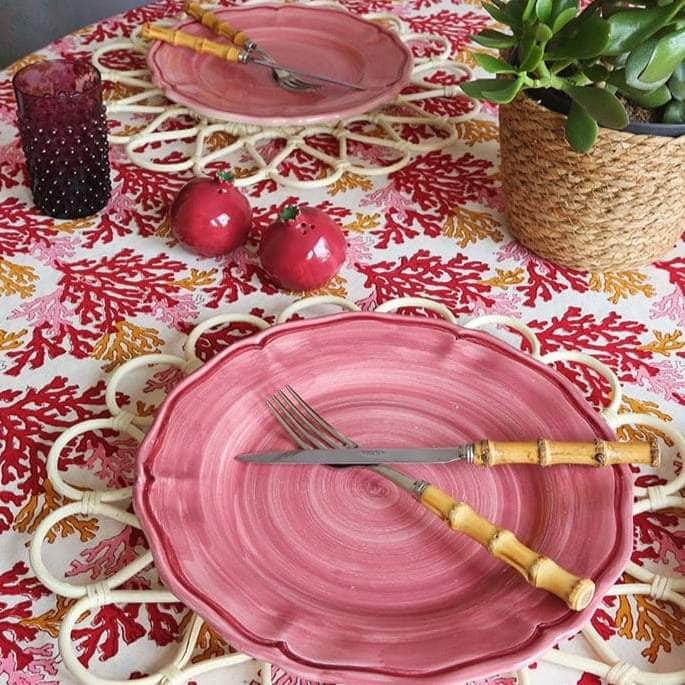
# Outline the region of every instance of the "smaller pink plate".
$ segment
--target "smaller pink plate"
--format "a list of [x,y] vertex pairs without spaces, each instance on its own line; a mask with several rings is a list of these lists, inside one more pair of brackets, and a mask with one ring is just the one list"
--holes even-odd
[[[269,69],[258,65],[231,64],[213,56],[198,54],[188,49],[157,42],[151,47],[147,58],[154,82],[170,100],[190,107],[200,113],[213,118],[262,125],[276,126],[331,121],[367,112],[392,99],[408,84],[412,66],[412,56],[408,49],[394,33],[350,13],[328,7],[312,7],[300,5],[265,6],[223,9],[216,12],[217,16],[246,31],[255,42],[281,64],[355,83],[366,90],[360,91],[324,83],[319,90],[300,93],[290,92],[274,84]],[[185,32],[223,41],[200,23],[191,19],[175,27]]]

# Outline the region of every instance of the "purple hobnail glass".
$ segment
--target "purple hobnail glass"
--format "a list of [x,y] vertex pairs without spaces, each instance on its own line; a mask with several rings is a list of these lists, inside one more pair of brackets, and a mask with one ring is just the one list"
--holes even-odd
[[50,60],[32,64],[20,70],[15,76],[13,82],[18,108],[18,123],[35,205],[44,213],[55,218],[73,219],[88,216],[102,209],[108,202],[111,190],[108,150],[106,113],[102,101],[102,86],[99,72],[86,61]]

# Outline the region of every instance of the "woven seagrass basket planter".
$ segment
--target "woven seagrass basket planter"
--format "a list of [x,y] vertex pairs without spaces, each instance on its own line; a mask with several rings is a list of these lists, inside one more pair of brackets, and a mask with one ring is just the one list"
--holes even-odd
[[565,116],[551,111],[524,95],[500,109],[501,170],[507,217],[511,233],[531,251],[560,265],[580,270],[609,271],[628,269],[645,265],[659,258],[673,248],[685,227],[685,136],[674,138],[622,132],[602,128],[592,152],[580,155],[571,149],[564,137]]

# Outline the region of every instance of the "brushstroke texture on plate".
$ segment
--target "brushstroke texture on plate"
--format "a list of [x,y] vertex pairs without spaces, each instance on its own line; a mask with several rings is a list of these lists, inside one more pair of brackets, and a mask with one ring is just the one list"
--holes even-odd
[[432,319],[360,313],[287,323],[238,342],[180,384],[165,402],[139,454],[135,502],[163,581],[181,600],[205,618],[235,647],[313,679],[359,684],[401,682],[449,683],[500,672],[527,662],[584,624],[630,555],[632,484],[628,468],[515,467],[479,468],[462,463],[404,466],[412,475],[432,481],[579,575],[592,577],[597,584],[597,600],[585,612],[573,613],[559,600],[526,584],[510,567],[493,559],[473,541],[451,532],[411,497],[367,470],[303,466],[274,467],[236,462],[238,453],[291,447],[264,405],[264,399],[288,382],[340,429],[366,446],[449,445],[486,437],[502,440],[539,437],[573,440],[614,437],[610,428],[563,376],[491,336]]
[[[278,63],[312,73],[318,73],[362,86],[363,92],[325,83],[317,91],[291,92],[277,86],[272,79],[270,69],[257,65],[232,64],[218,58],[163,43],[155,43],[148,52],[148,61],[154,82],[170,100],[190,107],[200,113],[213,118],[263,125],[280,125],[332,121],[367,112],[392,99],[408,84],[412,66],[412,58],[408,49],[393,32],[345,11],[331,8],[295,5],[221,9],[214,12],[218,17],[242,29]],[[194,19],[175,27],[185,32],[217,40],[217,36]]]

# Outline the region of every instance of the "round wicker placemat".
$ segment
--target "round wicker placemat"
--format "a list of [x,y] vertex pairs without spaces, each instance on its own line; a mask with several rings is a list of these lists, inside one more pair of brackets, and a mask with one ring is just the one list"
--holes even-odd
[[[186,339],[183,357],[169,354],[150,354],[135,358],[121,365],[109,379],[106,398],[111,417],[84,421],[68,428],[55,442],[48,456],[47,473],[54,490],[72,501],[51,512],[38,526],[30,544],[31,565],[38,578],[57,595],[78,600],[65,615],[59,630],[59,648],[65,664],[77,680],[90,685],[122,685],[133,681],[99,677],[83,666],[74,650],[72,632],[86,613],[110,604],[172,603],[179,601],[167,590],[118,590],[124,583],[152,564],[151,552],[143,553],[117,572],[95,582],[82,584],[69,583],[56,577],[47,567],[43,558],[44,542],[54,525],[71,515],[96,516],[140,529],[138,518],[128,511],[133,488],[95,489],[73,486],[58,465],[60,455],[72,439],[89,431],[107,429],[123,432],[138,442],[144,437],[144,428],[152,423],[152,416],[132,413],[117,404],[117,391],[124,379],[149,365],[169,365],[189,374],[203,364],[197,353],[197,345],[203,334],[214,328],[239,323],[263,330],[270,325],[264,319],[248,314],[229,313],[215,316],[197,325]],[[485,315],[460,324],[475,329],[498,325],[513,329],[526,341],[534,358],[546,364],[571,363],[587,365],[605,378],[611,389],[610,402],[600,411],[607,422],[620,434],[622,429],[638,426],[672,441],[672,449],[685,454],[685,436],[674,426],[651,415],[619,411],[624,396],[619,381],[610,369],[589,355],[575,352],[554,352],[542,355],[538,338],[525,324],[510,317]],[[589,623],[580,633],[595,656],[591,658],[553,649],[544,654],[539,660],[597,675],[611,685],[677,685],[685,681],[685,670],[662,673],[650,673],[622,660]],[[179,685],[206,672],[233,667],[251,660],[248,655],[231,653],[197,662],[192,661],[193,652],[203,627],[203,620],[194,614],[173,658],[150,674],[134,681],[143,685]],[[634,581],[612,586],[607,596],[647,595],[685,609],[685,578],[657,574],[630,561],[624,571]],[[635,489],[634,514],[685,506],[685,498],[678,493],[685,485],[684,471],[666,484]],[[297,301],[286,307],[276,319],[276,323],[282,323],[297,314],[326,305],[333,305],[352,312],[360,309],[354,302],[337,297],[317,296]],[[418,308],[433,312],[456,324],[456,317],[443,305],[424,298],[401,298],[381,304],[375,311],[385,313],[408,308]],[[272,685],[271,665],[261,663],[260,674],[262,685]],[[529,671],[523,668],[516,675],[519,685],[529,685]],[[239,678],[227,682],[241,682]]]
[[[92,60],[117,97],[107,103],[108,115],[122,125],[110,134],[110,143],[123,145],[129,160],[145,169],[169,172],[193,171],[197,175],[202,175],[209,164],[228,161],[236,170],[236,185],[245,186],[269,179],[289,188],[304,189],[332,185],[346,173],[364,176],[384,175],[399,170],[411,162],[414,156],[447,147],[457,140],[457,125],[478,116],[481,104],[465,95],[456,83],[471,77],[471,68],[453,58],[451,45],[444,36],[426,33],[413,33],[400,18],[391,14],[373,13],[362,17],[391,27],[407,45],[421,45],[430,56],[415,57],[410,88],[389,103],[365,114],[325,124],[269,127],[209,119],[187,107],[169,102],[152,82],[148,68],[129,69],[107,66],[110,53],[131,51],[144,54],[148,46],[136,30],[129,39],[107,43],[94,52]],[[323,169],[312,178],[302,179],[283,172],[284,161],[300,156],[315,160]],[[431,101],[460,96],[465,104],[458,115],[448,116],[431,111]],[[165,154],[153,159],[149,153],[149,145],[162,143]],[[311,1],[309,5],[341,7],[333,1]],[[450,74],[455,85],[443,85]],[[174,25],[177,21],[164,21],[160,25]],[[264,4],[262,0],[240,6]],[[218,5],[204,4],[207,9],[215,9]],[[439,73],[441,77],[431,82],[431,77]]]

